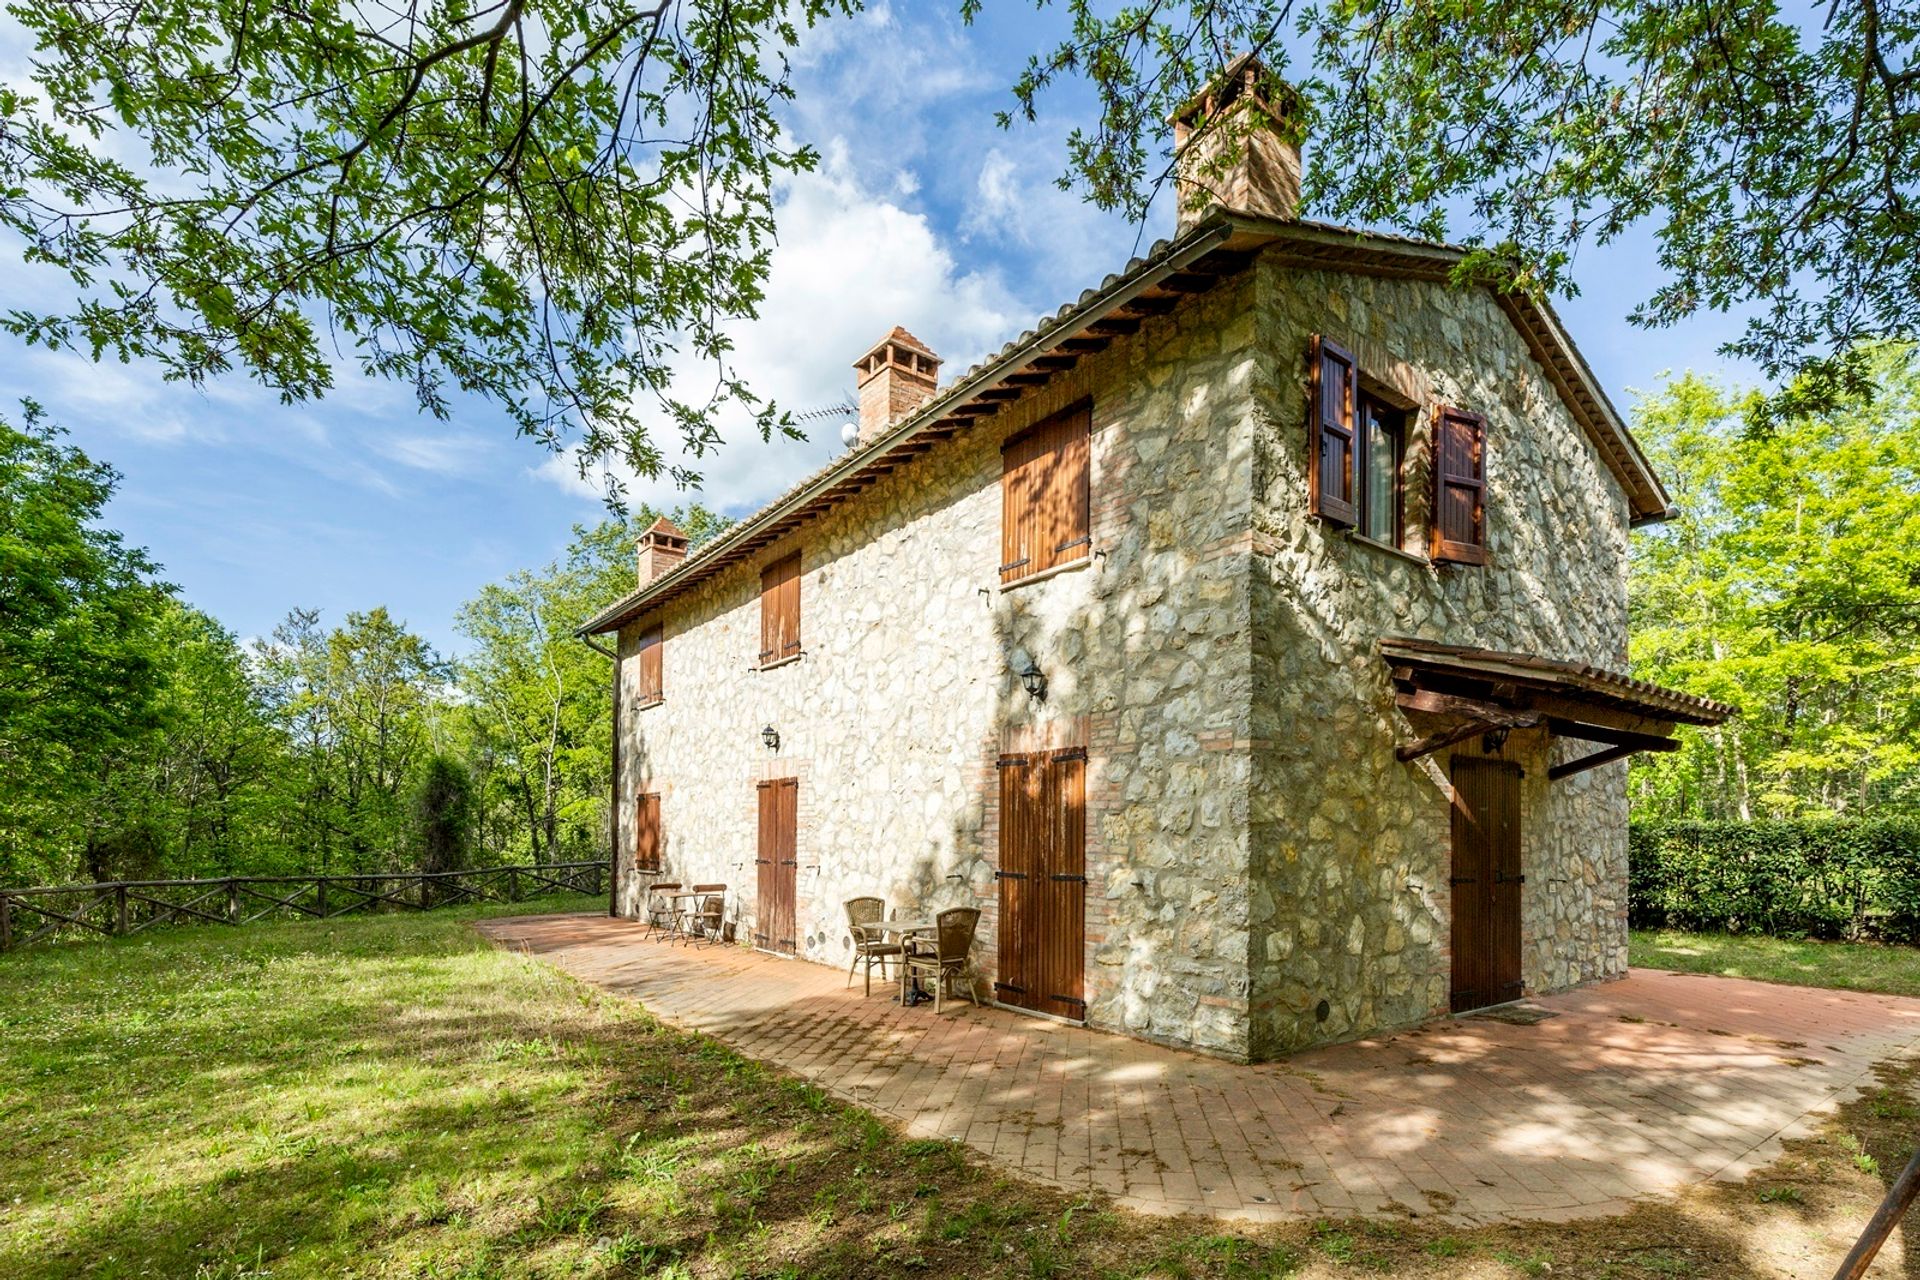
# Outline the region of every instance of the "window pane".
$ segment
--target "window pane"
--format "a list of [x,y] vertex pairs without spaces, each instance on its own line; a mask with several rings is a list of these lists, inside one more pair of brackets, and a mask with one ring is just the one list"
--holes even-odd
[[1397,543],[1399,498],[1399,445],[1396,425],[1377,405],[1367,404],[1363,412],[1361,455],[1364,506],[1361,516],[1361,531],[1364,536],[1388,543]]

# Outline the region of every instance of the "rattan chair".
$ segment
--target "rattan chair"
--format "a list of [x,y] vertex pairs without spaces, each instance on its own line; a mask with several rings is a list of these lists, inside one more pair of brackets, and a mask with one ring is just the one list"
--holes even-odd
[[655,882],[646,888],[643,914],[646,927],[646,937],[670,931],[673,922],[674,902],[666,894],[676,891],[681,887],[679,882]]
[[704,941],[710,945],[724,940],[724,894],[727,887],[723,884],[694,884],[691,891],[705,896],[693,900],[693,906],[686,914],[685,927],[689,942]]
[[904,951],[900,943],[887,941],[885,934],[876,927],[884,919],[885,905],[883,898],[867,896],[847,900],[844,904],[853,944],[853,954],[846,985],[850,986],[854,971],[865,962],[865,994],[871,996],[871,972],[876,962],[882,967],[883,982],[886,978],[886,964],[889,959],[899,963]]
[[977,980],[970,967],[970,953],[981,911],[976,908],[949,908],[936,916],[937,927],[931,945],[912,949],[904,957],[901,979],[901,997],[904,1005],[909,981],[931,978],[934,983],[935,1013],[941,1012],[942,995],[954,978],[965,975],[967,979],[967,998],[978,1007],[980,1002],[976,988]]

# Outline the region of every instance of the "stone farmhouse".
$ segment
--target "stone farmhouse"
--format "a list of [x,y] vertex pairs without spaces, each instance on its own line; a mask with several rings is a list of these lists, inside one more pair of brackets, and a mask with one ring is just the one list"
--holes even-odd
[[[1669,513],[1663,486],[1551,310],[1526,296],[1448,282],[1462,250],[1299,219],[1299,148],[1276,127],[1259,64],[1244,59],[1175,122],[1184,198],[1178,232],[955,379],[926,344],[897,327],[856,362],[860,434],[849,452],[695,551],[663,520],[639,542],[638,587],[580,628],[585,636],[617,634],[614,913],[638,917],[653,879],[724,882],[739,941],[829,965],[850,961],[844,900],[874,893],[905,914],[967,904],[983,910],[973,965],[1000,1004],[1247,1061],[1625,973],[1628,753],[1672,748],[1674,725],[1718,723],[1727,707],[1626,677],[1628,529]],[[1233,120],[1252,127],[1239,148],[1218,145]]]

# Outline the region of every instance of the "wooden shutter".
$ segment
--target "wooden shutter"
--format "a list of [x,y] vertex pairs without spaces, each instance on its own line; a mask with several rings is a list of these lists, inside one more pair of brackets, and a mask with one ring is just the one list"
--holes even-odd
[[758,814],[756,868],[756,890],[754,943],[763,950],[771,948],[773,902],[776,895],[775,879],[778,865],[778,799],[772,783],[763,781],[757,784]]
[[1044,905],[1039,918],[1043,973],[1040,1010],[1076,1020],[1085,1018],[1084,985],[1085,906],[1087,885],[1085,861],[1085,751],[1075,749],[1054,753],[1047,782],[1052,830],[1047,851],[1046,882],[1041,886]]
[[642,794],[636,797],[634,863],[636,871],[659,871],[661,866],[660,797],[656,794]]
[[1311,416],[1309,426],[1309,453],[1310,505],[1313,513],[1336,523],[1353,526],[1357,520],[1354,477],[1354,440],[1357,369],[1353,355],[1328,338],[1316,335],[1310,345]]
[[1485,472],[1486,426],[1484,416],[1443,405],[1436,411],[1434,433],[1434,467],[1435,485],[1432,530],[1432,555],[1435,560],[1478,565],[1488,563],[1485,530]]
[[796,552],[765,567],[762,578],[762,633],[759,663],[764,666],[790,658],[800,653],[800,553]]
[[639,654],[639,702],[643,707],[661,701],[664,695],[663,680],[663,628],[661,624],[656,624],[641,635]]
[[1011,582],[1086,558],[1090,552],[1090,404],[1079,404],[1011,438],[1003,448],[1003,527],[1001,581]]
[[1044,758],[1010,754],[999,760],[999,865],[994,875],[999,888],[999,917],[996,998],[1003,1002],[1033,1009],[1041,996],[1036,951],[1035,889],[1041,871],[1045,834],[1040,828],[1045,815],[1040,792],[1044,776]]

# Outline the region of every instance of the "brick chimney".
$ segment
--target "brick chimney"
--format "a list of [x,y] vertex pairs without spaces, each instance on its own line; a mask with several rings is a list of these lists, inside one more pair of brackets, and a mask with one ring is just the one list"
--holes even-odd
[[[1204,90],[1173,115],[1179,231],[1195,226],[1209,205],[1218,204],[1239,213],[1288,221],[1297,219],[1300,196],[1301,156],[1297,100],[1291,89],[1275,79],[1255,56],[1248,52],[1233,60]],[[1237,146],[1239,155],[1226,158]]]
[[646,530],[637,542],[637,581],[643,587],[675,567],[687,557],[688,537],[667,519],[661,516]]
[[864,445],[931,399],[936,389],[940,359],[928,347],[898,325],[853,366],[857,375],[859,416],[857,445]]

